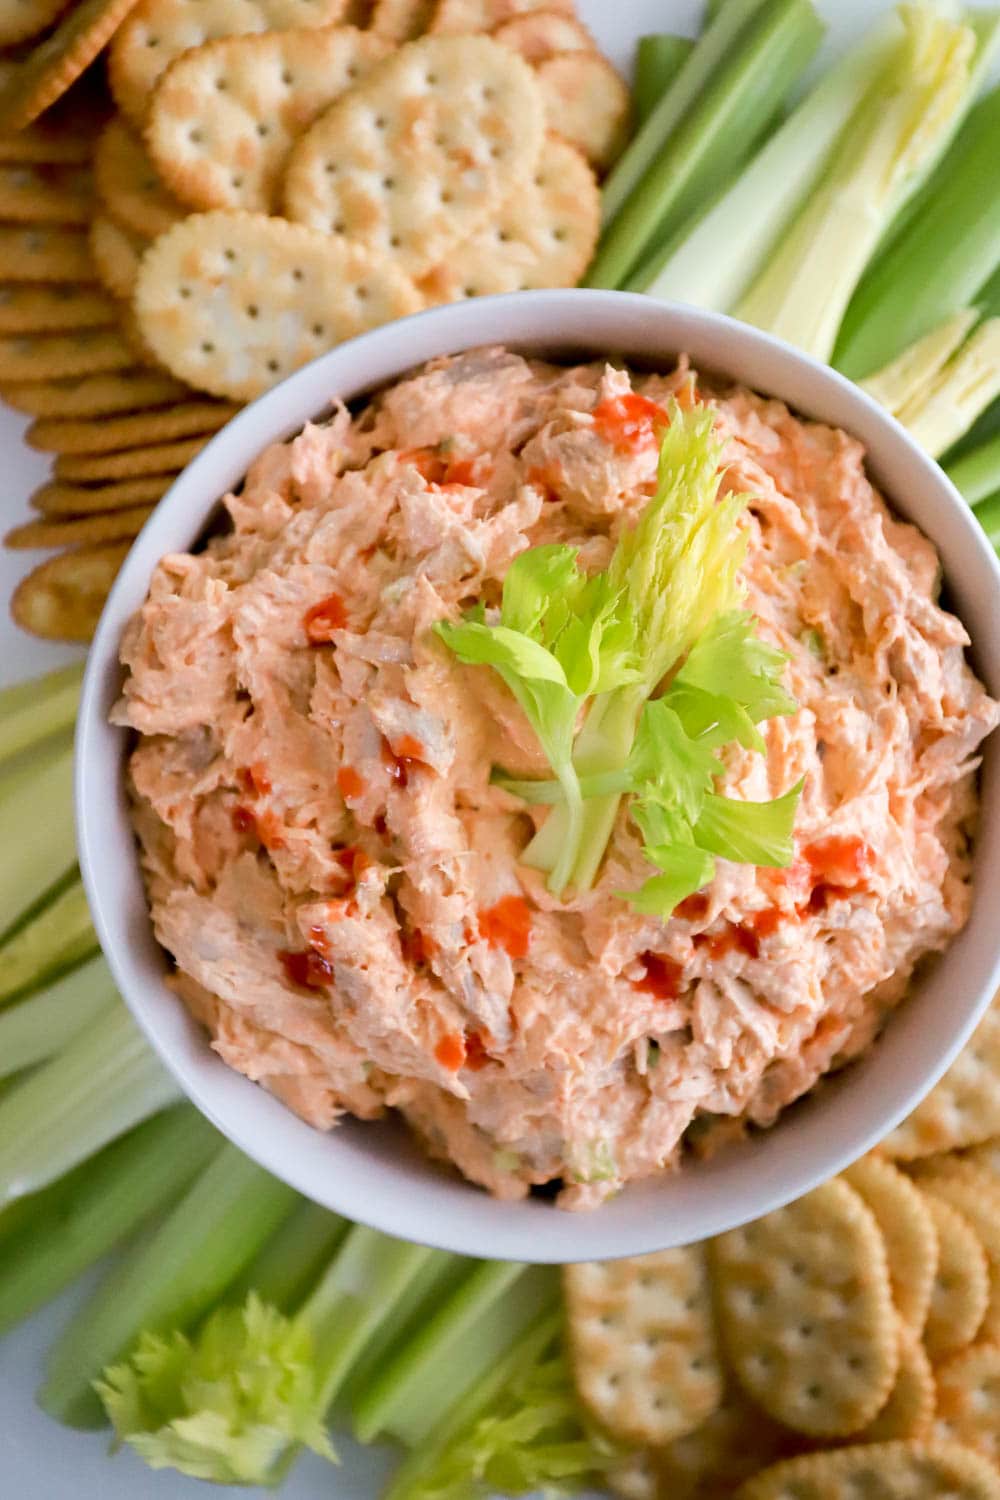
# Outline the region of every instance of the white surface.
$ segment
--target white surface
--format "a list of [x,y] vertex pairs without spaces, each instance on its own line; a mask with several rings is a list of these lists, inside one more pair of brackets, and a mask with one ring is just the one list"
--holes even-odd
[[[210,1492],[207,1487],[171,1474],[151,1474],[125,1453],[109,1461],[102,1435],[82,1435],[62,1430],[37,1411],[31,1397],[40,1380],[43,1352],[81,1294],[78,1288],[0,1343],[0,1496],[14,1500],[171,1500],[193,1500]],[[627,68],[636,37],[650,30],[691,30],[701,10],[697,0],[578,0],[578,9],[616,63]],[[299,1466],[281,1493],[290,1500],[375,1500],[383,1465],[380,1457],[341,1445],[345,1465],[337,1471],[309,1459]],[[4,528],[28,517],[27,496],[47,476],[47,460],[25,448],[20,437],[26,422],[0,406],[0,446],[5,472],[4,500],[0,507]],[[4,611],[0,611],[0,685],[69,660],[73,651],[30,640],[14,629]],[[885,0],[819,0],[819,7],[831,24],[825,51],[838,47],[878,11],[886,8]],[[0,552],[0,594],[6,600],[16,580],[38,559],[31,555]]]

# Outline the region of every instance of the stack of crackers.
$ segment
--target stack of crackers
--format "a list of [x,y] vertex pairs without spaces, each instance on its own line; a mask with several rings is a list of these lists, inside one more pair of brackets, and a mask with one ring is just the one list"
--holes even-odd
[[86,641],[127,546],[177,473],[242,404],[343,339],[427,306],[485,293],[577,284],[593,253],[600,222],[599,179],[626,142],[631,114],[628,89],[564,0],[77,0],[0,0],[0,44],[18,49],[0,63],[0,397],[34,418],[26,441],[55,455],[53,478],[30,501],[42,517],[7,534],[7,546],[65,548],[23,580],[11,607],[21,626],[43,636]]
[[564,1272],[571,1353],[579,1395],[601,1428],[637,1450],[613,1474],[613,1488],[629,1500],[896,1500],[999,1500],[1000,1477],[1000,1001],[996,1001],[958,1061],[912,1115],[871,1154],[799,1201],[710,1243],[630,1260],[569,1266]]

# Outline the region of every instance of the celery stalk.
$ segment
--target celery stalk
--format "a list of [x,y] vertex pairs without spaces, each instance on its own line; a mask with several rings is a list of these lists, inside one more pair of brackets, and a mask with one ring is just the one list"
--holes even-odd
[[0,1336],[59,1293],[68,1283],[125,1239],[150,1216],[173,1201],[220,1147],[220,1137],[193,1107],[179,1104],[147,1121],[30,1199],[20,1200],[18,1222],[9,1233],[4,1231],[4,1215],[0,1217]]
[[675,300],[729,313],[750,286],[816,182],[852,114],[883,69],[892,47],[898,44],[898,22],[889,17],[823,76],[724,194],[679,242],[668,245],[639,269],[628,287],[665,300]]
[[73,753],[71,741],[61,738],[41,747],[28,765],[19,765],[0,780],[0,849],[4,850],[0,867],[0,941],[5,941],[27,914],[66,873],[76,860],[72,781]]
[[785,339],[823,361],[829,360],[845,309],[890,218],[913,186],[964,105],[977,38],[973,31],[921,6],[900,6],[906,34],[898,57],[891,61],[844,132],[827,174],[736,311],[739,317]]
[[107,1007],[120,1004],[109,972],[102,957],[95,958],[50,984],[47,988],[12,1006],[0,1016],[0,1079],[43,1061],[59,1051],[86,1027]]
[[55,979],[97,952],[98,945],[82,883],[74,872],[0,946],[0,1007],[17,997],[24,995]]
[[974,506],[1000,489],[1000,434],[990,441],[964,454],[946,467],[947,475],[969,504]]
[[927,393],[935,379],[955,352],[961,347],[977,321],[978,315],[975,309],[963,309],[949,317],[912,345],[888,365],[860,383],[870,395],[894,415]]
[[1000,549],[1000,490],[974,507],[974,512],[993,548]]
[[49,1414],[66,1425],[87,1427],[104,1424],[103,1408],[91,1385],[106,1366],[129,1350],[140,1332],[189,1327],[211,1308],[232,1281],[294,1207],[298,1195],[228,1144],[223,1145],[163,1222],[125,1257],[71,1322],[51,1352],[38,1401]]
[[72,729],[76,715],[83,669],[82,664],[73,664],[40,678],[16,684],[0,692],[0,763],[8,760],[55,734]]
[[350,1226],[347,1221],[316,1203],[304,1199],[264,1245],[256,1258],[227,1289],[227,1301],[242,1302],[252,1290],[264,1301],[284,1312],[296,1308],[312,1290]]
[[[653,247],[665,241],[733,179],[773,121],[776,114],[817,49],[824,30],[808,0],[768,0],[739,36],[729,63],[690,110],[628,198],[604,234],[585,282],[591,287],[619,287]],[[731,15],[745,14],[746,6],[732,6],[723,12],[716,25],[727,25]]]
[[178,1098],[180,1090],[150,1048],[124,1006],[118,1005],[98,1018],[57,1055],[41,1065],[0,1102],[0,1205],[46,1186],[105,1145]]
[[412,1448],[424,1440],[464,1391],[478,1383],[525,1329],[537,1321],[558,1300],[558,1277],[551,1269],[498,1262],[483,1262],[382,1370],[353,1406],[354,1432],[361,1442],[371,1442],[381,1436],[393,1436]]
[[934,457],[942,455],[966,432],[975,420],[1000,394],[1000,317],[982,323],[958,352],[942,369],[929,387],[898,412],[898,419],[922,447]]
[[695,45],[693,39],[668,33],[642,36],[637,45],[633,98],[637,121],[641,126],[653,111],[660,99],[678,76]]
[[976,302],[978,293],[1000,262],[1000,196],[996,192],[996,164],[1000,150],[1000,88],[996,88],[973,108],[949,151],[925,189],[922,209],[888,248],[874,260],[851,299],[837,337],[832,361],[840,371],[856,379],[880,368],[949,315]]

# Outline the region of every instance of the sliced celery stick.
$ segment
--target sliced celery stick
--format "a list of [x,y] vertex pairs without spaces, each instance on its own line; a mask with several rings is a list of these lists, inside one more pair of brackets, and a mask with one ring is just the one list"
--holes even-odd
[[1000,317],[982,323],[958,352],[944,367],[930,386],[898,413],[898,419],[922,447],[934,457],[941,455],[959,439],[992,401],[1000,395]]
[[[619,287],[655,247],[666,240],[734,178],[784,104],[788,94],[819,46],[824,29],[808,0],[767,0],[741,35],[729,63],[681,123],[604,234],[585,282],[589,287]],[[718,25],[746,7],[735,5],[724,10]]]
[[0,763],[5,762],[56,733],[72,729],[75,720],[84,664],[78,663],[55,671],[41,678],[19,683],[0,692]]
[[635,75],[633,87],[633,100],[638,123],[642,125],[652,112],[659,100],[677,77],[695,45],[693,39],[667,33],[642,36],[637,44]]
[[1000,548],[1000,490],[973,508],[974,512],[994,548]]
[[991,440],[965,454],[946,467],[949,478],[970,505],[976,505],[1000,489],[1000,434]]
[[4,1233],[4,1215],[0,1216],[0,1335],[55,1296],[74,1278],[125,1239],[152,1214],[171,1203],[222,1144],[219,1135],[191,1105],[177,1105],[147,1121],[33,1197],[21,1200],[15,1207],[23,1210],[12,1232]]
[[747,289],[814,186],[847,122],[880,72],[901,35],[897,20],[887,17],[819,81],[712,208],[674,245],[670,245],[639,269],[629,287],[666,300],[677,300],[723,312],[731,311]]
[[482,1378],[525,1330],[554,1305],[558,1297],[558,1277],[550,1268],[485,1261],[384,1368],[353,1407],[354,1431],[361,1442],[370,1442],[381,1436],[394,1436],[411,1448],[423,1441],[459,1397]]
[[975,302],[977,294],[1000,262],[1000,195],[996,191],[996,165],[1000,155],[1000,91],[997,87],[974,107],[927,188],[924,206],[890,248],[873,262],[855,291],[838,334],[832,363],[855,380],[879,369],[950,314]]
[[99,946],[81,881],[75,876],[63,886],[0,946],[0,1006],[49,982],[94,954]]
[[927,392],[936,376],[963,343],[977,321],[978,315],[976,309],[963,309],[946,319],[880,371],[860,383],[869,394],[894,415]]
[[5,940],[30,910],[76,862],[72,780],[73,770],[73,747],[67,738],[59,738],[42,747],[28,765],[20,765],[0,782],[0,900],[0,941]]
[[89,1427],[105,1423],[103,1408],[91,1384],[107,1366],[127,1352],[141,1332],[188,1328],[210,1309],[299,1200],[294,1190],[271,1176],[232,1145],[223,1144],[164,1221],[128,1254],[75,1316],[51,1351],[39,1402],[50,1415],[69,1426]]
[[158,1060],[124,1006],[120,1004],[97,1018],[62,1051],[39,1067],[0,1102],[0,1205],[46,1186],[136,1124],[178,1099],[180,1089]]
[[107,1006],[121,1004],[105,961],[99,955],[0,1014],[0,1079],[52,1057],[86,1026]]
[[243,1302],[251,1289],[264,1301],[284,1312],[291,1311],[301,1303],[313,1288],[350,1226],[346,1220],[313,1202],[303,1200],[265,1244],[257,1257],[232,1284],[227,1292],[227,1301]]

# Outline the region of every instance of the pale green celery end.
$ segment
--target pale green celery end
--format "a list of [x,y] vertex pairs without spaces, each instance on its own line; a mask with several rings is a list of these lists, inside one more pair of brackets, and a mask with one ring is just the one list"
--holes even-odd
[[558,1274],[552,1268],[515,1266],[503,1263],[483,1263],[385,1372],[365,1404],[354,1409],[354,1431],[363,1442],[381,1435],[393,1436],[412,1449],[425,1440],[467,1390],[474,1388],[526,1329],[554,1304],[559,1294]]
[[0,1007],[21,995],[25,995],[69,970],[96,952],[98,945],[82,883],[77,879],[66,885],[45,905],[0,945]]
[[1000,434],[997,437],[965,454],[946,467],[946,473],[968,503],[973,506],[986,499],[1000,488]]
[[40,1189],[119,1136],[179,1097],[179,1088],[155,1056],[124,1006],[117,1002],[59,1052],[33,1072],[0,1103],[0,1204]]
[[241,1274],[227,1291],[227,1301],[241,1305],[252,1290],[264,1302],[287,1314],[293,1312],[309,1294],[350,1228],[347,1221],[316,1203],[303,1200],[263,1246],[257,1257]]
[[74,1318],[49,1355],[46,1380],[37,1398],[47,1413],[70,1426],[103,1425],[103,1408],[91,1385],[106,1368],[129,1353],[141,1332],[162,1333],[190,1328],[215,1303],[295,1205],[298,1195],[228,1144],[223,1144],[165,1220],[126,1256]]
[[693,38],[667,33],[642,36],[637,45],[633,97],[637,122],[641,128],[669,86],[675,81],[695,45]]
[[113,981],[104,959],[98,956],[0,1014],[0,1078],[41,1062],[55,1054],[95,1018],[100,1011],[112,1003],[118,1003]]
[[83,664],[73,664],[40,678],[17,684],[0,692],[0,763],[10,760],[57,733],[71,729],[75,721],[83,672]]
[[[828,72],[767,142],[733,184],[678,245],[668,245],[636,278],[633,288],[665,300],[679,300],[719,312],[730,312],[749,288],[769,254],[801,208],[831,156],[841,132],[885,64],[893,46],[898,45],[898,21],[888,16],[852,51]],[[734,242],[733,225],[740,227]]]
[[938,458],[953,446],[1000,394],[1000,317],[984,322],[944,368],[922,397],[899,412],[898,419],[908,430],[915,441],[933,457]]
[[34,1197],[20,1200],[14,1207],[22,1210],[8,1232],[4,1232],[6,1215],[0,1216],[0,1336],[59,1293],[68,1283],[128,1237],[153,1214],[173,1202],[219,1146],[218,1134],[191,1105],[178,1105],[146,1121]]
[[[576,757],[579,771],[585,776],[621,770],[626,763],[634,741],[639,715],[649,690],[646,686],[623,688],[608,699],[602,715],[589,715],[578,739]],[[586,891],[592,886],[610,840],[621,799],[621,793],[613,793],[605,797],[596,798],[585,805],[584,824],[571,876],[576,891]]]
[[0,848],[4,853],[0,866],[0,941],[7,937],[22,917],[76,862],[73,799],[73,746],[67,738],[42,746],[30,765],[18,767],[0,782]]
[[710,85],[747,22],[769,0],[742,0],[724,11],[701,36],[674,83],[661,100],[621,157],[605,183],[602,192],[602,220],[605,226],[612,221],[652,164],[675,129],[684,119],[705,88]]
[[974,507],[974,512],[991,544],[996,548],[1000,548],[1000,490],[999,490]]
[[964,309],[947,318],[881,370],[861,382],[862,388],[895,416],[909,403],[930,389],[935,378],[964,341],[977,320],[978,315],[975,309]]

